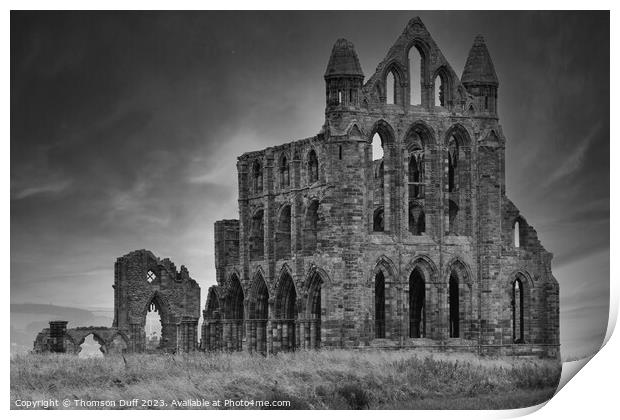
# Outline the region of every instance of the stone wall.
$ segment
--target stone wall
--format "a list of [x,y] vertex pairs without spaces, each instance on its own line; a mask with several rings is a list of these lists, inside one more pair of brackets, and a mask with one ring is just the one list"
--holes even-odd
[[[273,352],[298,348],[333,347],[423,347],[437,349],[468,349],[477,353],[559,355],[558,285],[551,273],[551,256],[538,241],[536,233],[505,194],[505,139],[497,115],[496,99],[498,82],[483,40],[477,37],[466,66],[467,85],[462,84],[420,20],[413,19],[365,84],[352,43],[340,39],[334,47],[326,75],[326,121],[316,136],[245,154],[238,158],[239,220],[215,222],[217,286],[210,289],[204,313],[201,348]],[[412,47],[422,55],[421,105],[410,105],[408,52]],[[373,160],[371,142],[376,133],[384,144],[383,172]],[[409,164],[413,156],[420,162],[421,178],[415,191],[409,178]],[[386,76],[396,73],[395,104],[386,103]],[[379,206],[383,211],[383,230],[376,231],[373,219]],[[518,219],[520,243],[515,247],[513,227]],[[436,82],[442,85],[441,103],[435,103]],[[425,213],[423,228],[417,226],[421,212]],[[473,70],[484,69],[482,76]]]

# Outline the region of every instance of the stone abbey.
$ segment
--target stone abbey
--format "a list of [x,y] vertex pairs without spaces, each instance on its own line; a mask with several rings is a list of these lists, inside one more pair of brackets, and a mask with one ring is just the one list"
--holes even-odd
[[[325,124],[316,136],[245,154],[238,158],[239,220],[223,220],[215,223],[217,285],[209,288],[201,335],[203,348],[271,352],[301,348],[416,347],[469,350],[482,354],[519,354],[559,357],[559,286],[551,271],[551,254],[542,247],[534,230],[505,193],[505,138],[498,120],[497,99],[499,82],[483,37],[476,37],[459,79],[419,18],[413,18],[366,83],[353,43],[341,38],[334,44],[325,74]],[[382,151],[382,157],[373,156],[373,140]]]
[[147,250],[135,251],[118,259],[115,268],[115,318],[112,328],[66,329],[66,322],[55,321],[36,338],[35,350],[74,351],[91,331],[105,351],[146,351],[145,318],[149,308],[158,311],[162,320],[161,351],[246,351],[266,354],[298,349],[339,348],[421,348],[440,351],[468,351],[483,355],[524,355],[559,358],[559,286],[551,271],[551,254],[542,247],[534,230],[505,193],[505,140],[498,117],[497,101],[499,82],[483,37],[476,37],[459,79],[419,18],[413,18],[369,79],[365,80],[353,43],[343,39],[335,41],[325,74],[325,124],[316,136],[244,154],[237,159],[239,219],[215,222],[216,285],[209,288],[199,332],[200,289],[183,266],[179,272],[169,260],[160,260]]

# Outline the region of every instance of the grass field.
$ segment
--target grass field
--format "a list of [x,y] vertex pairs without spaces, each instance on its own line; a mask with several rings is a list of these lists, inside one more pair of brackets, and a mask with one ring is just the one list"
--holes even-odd
[[[508,359],[478,359],[474,356],[458,354],[444,355],[408,351],[366,352],[336,350],[330,351],[284,353],[266,358],[242,353],[231,354],[147,355],[83,359],[68,355],[20,355],[11,357],[11,407],[16,409],[16,401],[59,400],[69,399],[71,408],[76,408],[75,400],[92,401],[114,401],[117,409],[121,401],[138,400],[138,408],[143,408],[141,400],[156,400],[167,405],[153,408],[177,408],[173,401],[201,400],[220,401],[220,409],[229,401],[290,401],[289,409],[493,409],[528,407],[546,401],[553,395],[561,374],[561,363],[554,361]],[[255,405],[238,408],[257,409]]]

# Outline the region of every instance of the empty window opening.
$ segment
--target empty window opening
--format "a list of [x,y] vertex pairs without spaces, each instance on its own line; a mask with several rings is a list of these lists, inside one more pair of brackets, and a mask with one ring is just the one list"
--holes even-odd
[[424,154],[422,150],[417,150],[412,153],[409,160],[408,170],[409,182],[409,199],[420,198],[424,198]]
[[339,160],[342,160],[342,147],[340,144],[339,149]]
[[395,88],[396,88],[394,72],[390,71],[387,76],[386,79],[386,104],[395,104]]
[[516,343],[524,343],[524,310],[523,306],[524,301],[523,296],[522,284],[521,280],[517,278],[513,283],[512,292],[512,311],[513,341]]
[[422,208],[419,204],[410,201],[409,208],[409,231],[414,235],[422,235],[425,231],[425,214]]
[[458,235],[457,219],[459,208],[457,204],[453,201],[449,199],[449,209],[448,213],[449,219],[448,234],[453,235]]
[[254,215],[252,219],[249,249],[250,247],[250,259],[261,259],[264,254],[264,232],[263,211],[259,209]]
[[383,159],[384,153],[383,145],[383,141],[379,133],[375,133],[372,140],[372,160],[375,161],[380,160],[378,159]]
[[78,354],[79,358],[100,358],[104,357],[104,351],[102,345],[93,334],[89,334],[84,340],[80,347],[81,348]]
[[445,106],[444,100],[445,96],[445,87],[442,79],[440,75],[436,75],[438,76],[435,79],[434,85],[435,91],[435,106]]
[[514,246],[515,248],[519,248],[520,246],[520,225],[519,221],[516,221],[514,224],[513,230],[514,242]]
[[249,318],[248,327],[250,336],[249,345],[250,351],[254,351],[265,354],[267,350],[267,327],[268,315],[269,293],[263,278],[259,277],[254,287],[253,297],[249,304]]
[[244,293],[240,282],[236,274],[233,274],[230,278],[229,292],[227,295],[224,305],[224,318],[231,324],[230,336],[231,340],[227,348],[233,351],[241,351],[242,349],[243,337],[245,337],[244,319]]
[[322,279],[316,273],[311,281],[309,289],[308,302],[310,310],[310,331],[304,334],[307,336],[302,338],[306,341],[306,348],[320,348],[321,340],[321,295]]
[[277,227],[276,236],[276,242],[275,246],[276,250],[276,259],[286,258],[290,256],[291,246],[291,206],[287,205],[281,210]]
[[145,346],[147,351],[155,351],[161,347],[162,323],[160,312],[154,301],[149,306],[149,308],[145,320]]
[[383,273],[380,270],[375,277],[375,338],[385,338],[385,281]]
[[458,162],[458,157],[459,151],[458,144],[454,136],[451,136],[448,147],[448,192],[455,192],[458,188],[456,181],[456,174]]
[[456,273],[452,272],[450,276],[449,285],[449,333],[451,338],[456,338],[460,337],[460,333],[459,329],[460,325],[459,312],[459,282],[458,277]]
[[317,182],[319,177],[319,172],[318,159],[315,151],[311,150],[308,155],[308,178],[310,183]]
[[411,47],[408,54],[409,69],[410,105],[421,105],[422,101],[421,88],[422,90],[422,58],[420,53],[416,47]]
[[485,110],[488,110],[488,96],[485,96]]
[[383,207],[379,207],[381,208],[377,208],[374,212],[373,219],[373,231],[376,232],[383,232],[384,230],[384,211]]
[[147,275],[146,277],[148,282],[151,283],[155,280],[157,276],[156,275],[152,270],[148,270]]
[[253,189],[255,193],[261,193],[263,189],[263,179],[262,168],[259,162],[254,162],[253,169]]
[[280,183],[283,188],[288,187],[290,184],[290,170],[288,161],[286,157],[287,156],[282,156],[280,163]]
[[308,207],[306,211],[305,219],[304,224],[304,236],[303,234],[304,241],[303,245],[305,250],[309,252],[316,250],[317,246],[318,215],[318,210],[319,204],[317,200],[313,200]]
[[410,327],[409,336],[412,338],[421,338],[426,336],[425,296],[425,283],[423,275],[417,267],[411,274],[409,280],[409,302],[410,314],[409,312]]
[[276,316],[275,327],[280,343],[281,349],[285,351],[290,351],[296,349],[296,330],[295,332],[297,318],[296,301],[297,297],[295,287],[292,279],[289,274],[285,274],[281,281],[276,300],[276,305],[275,310]]
[[343,104],[343,98],[342,91],[338,91],[338,104]]

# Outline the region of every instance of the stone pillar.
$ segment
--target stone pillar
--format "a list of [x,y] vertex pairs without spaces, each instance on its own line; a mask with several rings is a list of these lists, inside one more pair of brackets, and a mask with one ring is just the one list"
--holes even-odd
[[65,338],[68,321],[49,321],[50,331],[49,335],[50,339],[50,351],[58,353],[66,353]]
[[316,347],[316,320],[312,319],[310,325],[310,347],[311,349],[315,349]]
[[196,338],[198,318],[189,316],[183,316],[180,321],[177,325],[177,353],[183,353],[192,352],[196,350]]

